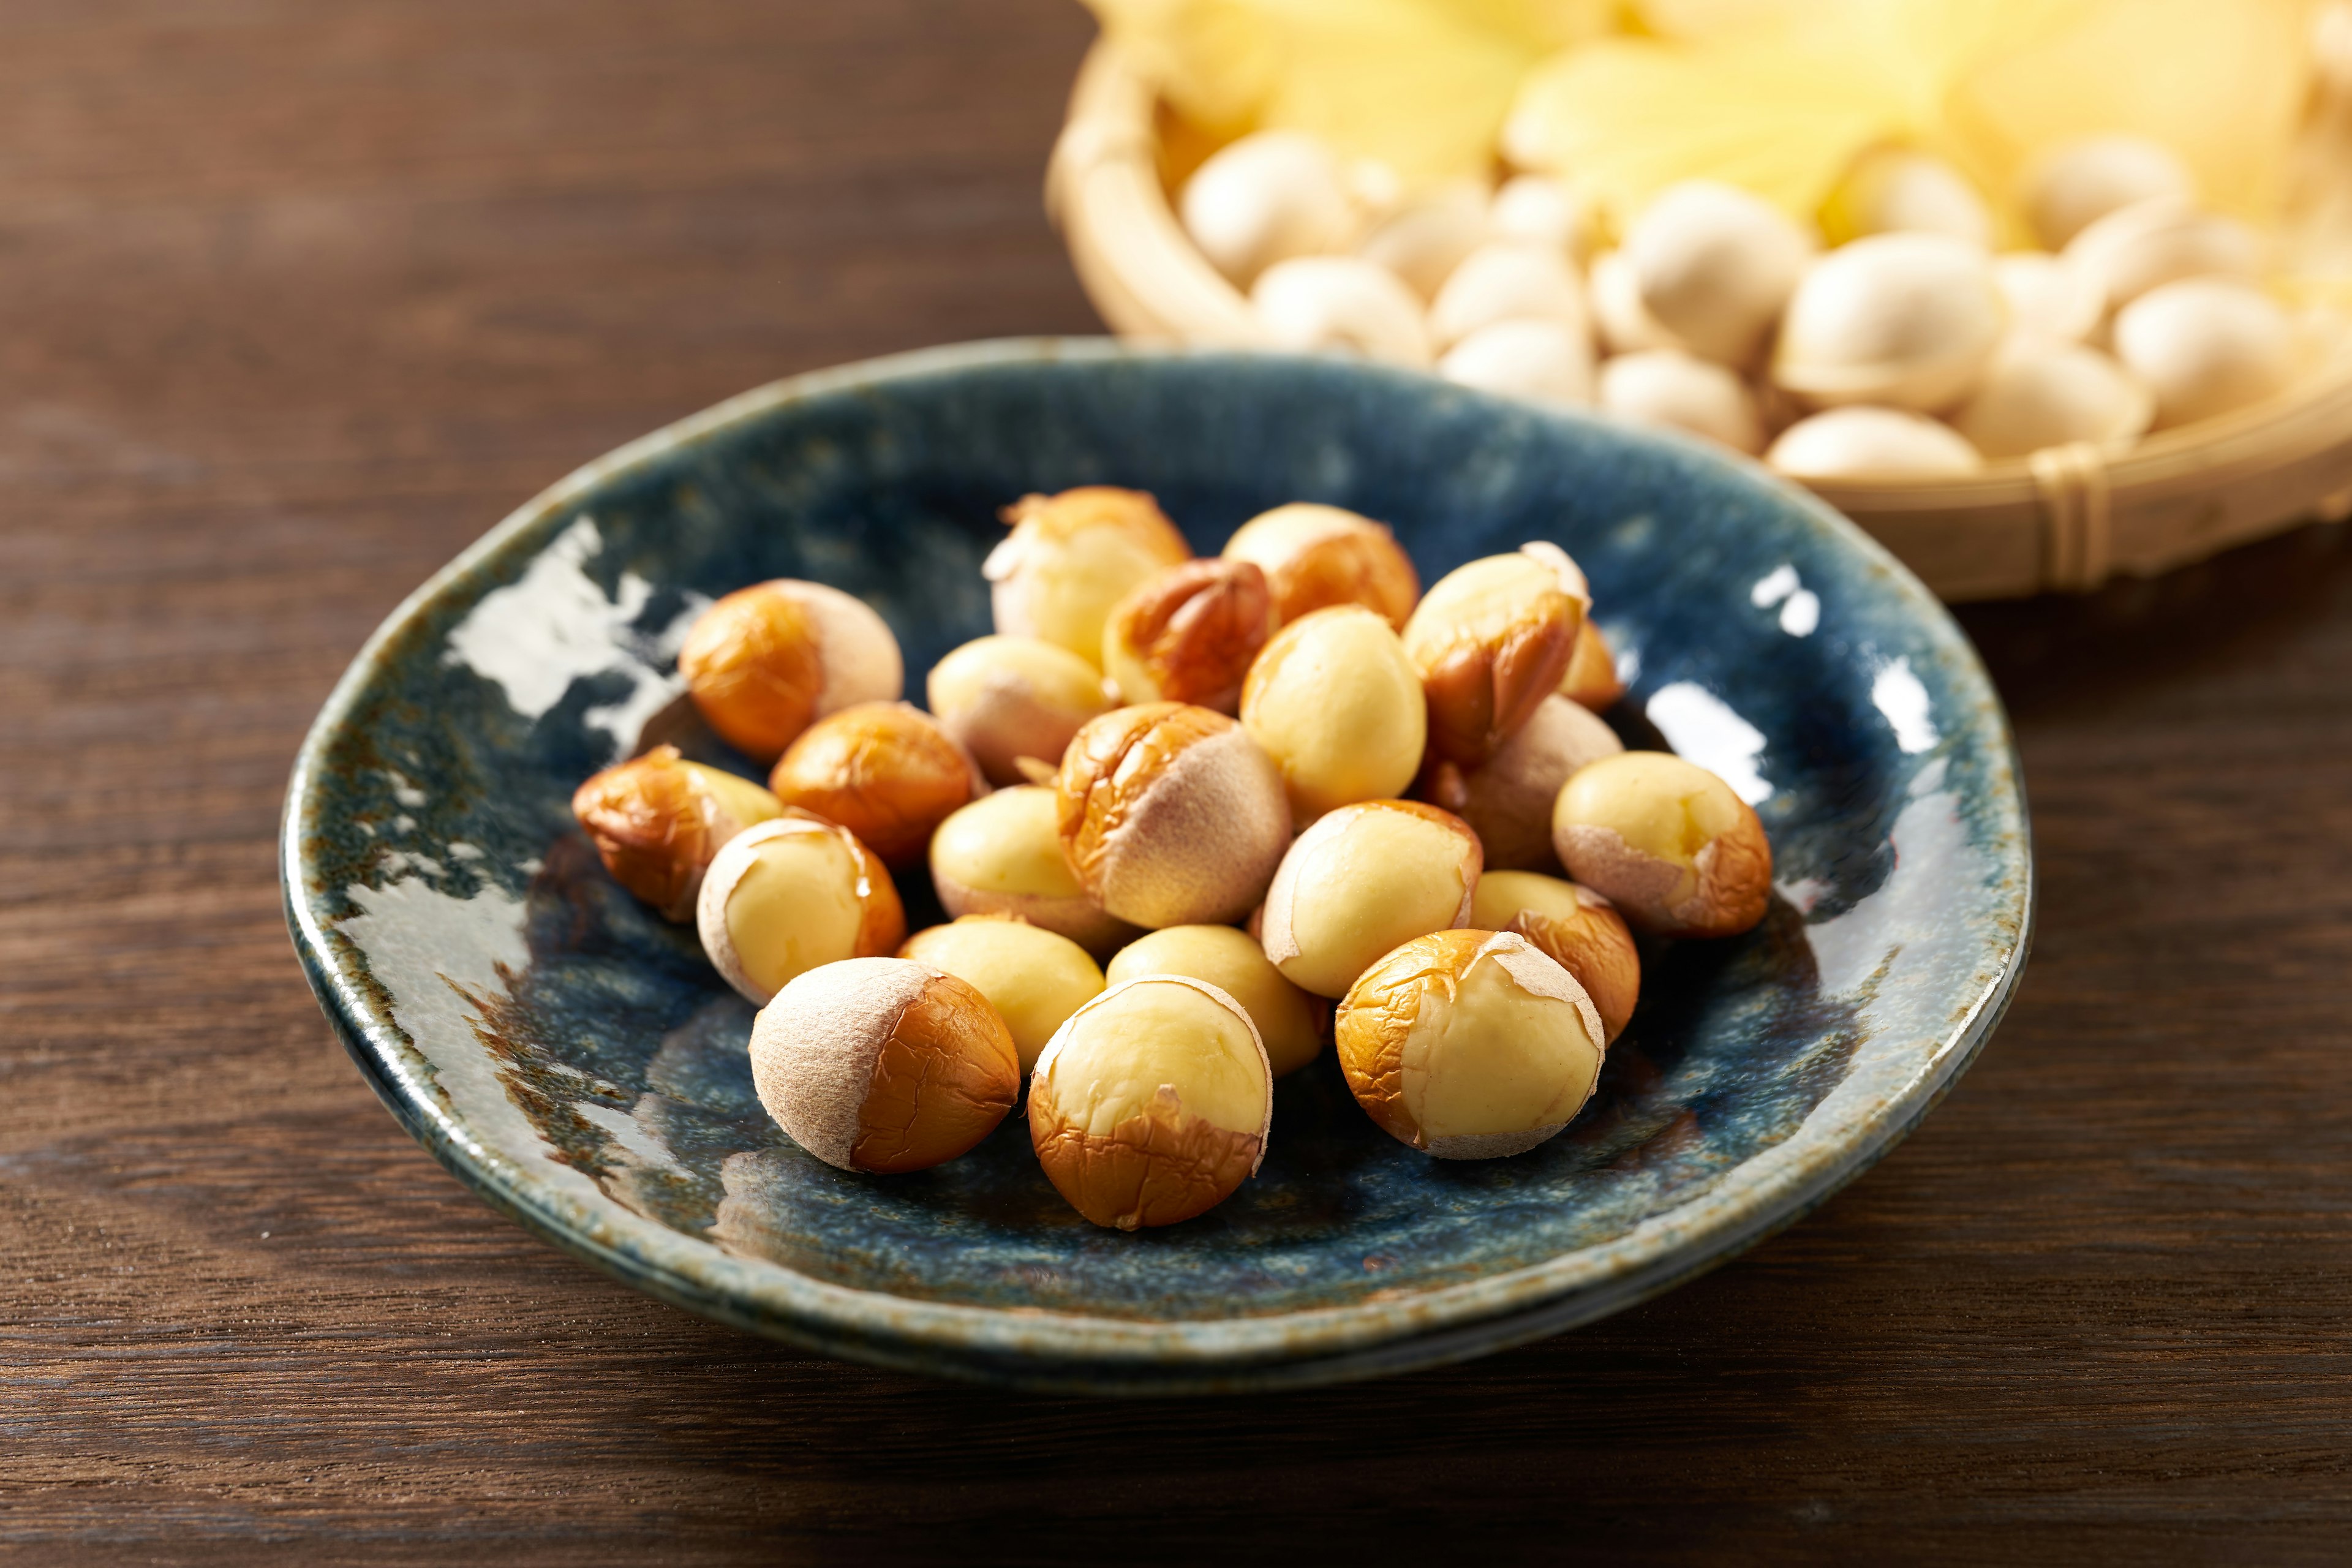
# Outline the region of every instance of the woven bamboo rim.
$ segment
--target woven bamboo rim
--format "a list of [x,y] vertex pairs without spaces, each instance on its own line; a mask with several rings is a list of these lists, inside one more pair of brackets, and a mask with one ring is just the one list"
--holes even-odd
[[[2352,366],[2341,365],[2287,396],[2231,416],[2155,436],[2117,455],[2084,444],[1994,463],[1969,479],[1813,485],[1815,490],[1887,545],[1947,601],[2089,592],[2118,574],[2150,576],[2315,518],[2337,521],[2352,514]],[[1234,347],[1265,346],[1246,298],[1201,257],[1183,232],[1166,196],[1155,89],[1113,45],[1099,41],[1083,64],[1047,177],[1047,208],[1065,237],[1081,283],[1108,323],[1123,336]]]

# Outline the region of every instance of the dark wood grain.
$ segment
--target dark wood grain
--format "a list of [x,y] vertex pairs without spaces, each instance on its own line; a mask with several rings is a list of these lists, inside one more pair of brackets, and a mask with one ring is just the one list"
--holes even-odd
[[1820,1215],[1730,1268],[1606,1324],[1452,1371],[1249,1403],[1100,1405],[940,1385],[801,1355],[661,1307],[564,1259],[480,1206],[394,1129],[331,1040],[294,964],[278,911],[270,838],[292,749],[342,663],[407,588],[542,483],[628,437],[778,374],[931,342],[1094,324],[1039,210],[1041,168],[1087,26],[1071,0],[14,0],[0,7],[0,1550],[28,1562],[517,1562],[1362,1555],[1381,1548],[1688,1561],[2343,1560],[2352,1520],[2352,550],[2320,530],[2097,600],[1971,611],[2023,741],[2042,873],[2040,945],[2015,1011],[1975,1069],[1907,1145]]

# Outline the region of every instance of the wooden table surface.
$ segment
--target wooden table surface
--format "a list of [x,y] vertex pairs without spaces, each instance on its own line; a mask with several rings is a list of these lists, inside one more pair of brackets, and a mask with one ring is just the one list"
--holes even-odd
[[8,0],[0,5],[0,1551],[27,1562],[728,1562],[819,1556],[1297,1555],[1305,1544],[1717,1560],[2343,1560],[2352,1536],[2352,553],[2321,530],[2100,597],[1969,612],[2021,736],[2042,875],[2039,946],[2014,1011],[1973,1070],[1907,1144],[1812,1219],[1716,1274],[1604,1324],[1455,1369],[1253,1402],[1104,1405],[944,1385],[808,1356],[674,1311],[568,1260],[487,1210],[395,1129],[329,1034],[289,951],[271,850],[286,771],[305,724],[367,632],[416,582],[540,486],[627,437],[780,374],[936,342],[1095,325],[1040,210],[1042,164],[1089,26],[1072,0]]

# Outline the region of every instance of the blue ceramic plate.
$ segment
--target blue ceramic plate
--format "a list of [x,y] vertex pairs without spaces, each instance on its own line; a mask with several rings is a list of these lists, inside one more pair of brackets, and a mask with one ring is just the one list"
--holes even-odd
[[[1140,351],[1085,341],[952,348],[798,379],[745,395],[594,463],[526,506],[416,593],[373,637],[327,703],[295,767],[282,840],[288,915],[309,977],[353,1056],[404,1126],[482,1195],[560,1245],[663,1299],[765,1334],[896,1366],[1055,1388],[1158,1392],[1315,1383],[1462,1358],[1586,1321],[1670,1288],[1792,1221],[1886,1152],[1955,1079],[1997,1021],[2020,974],[2032,901],[2026,815],[2004,718],[1979,663],[1944,611],[1895,560],[1820,504],[1712,450],[1344,362]],[[1536,1152],[1481,1164],[1431,1162],[1381,1133],[1352,1102],[1329,1056],[1278,1085],[1269,1153],[1260,1175],[1205,1217],[1126,1236],[1084,1223],[1043,1179],[1017,1116],[965,1159],[916,1176],[853,1176],[801,1153],[761,1114],[745,1059],[751,1013],[706,965],[689,929],[666,925],[609,880],[567,810],[579,780],[655,738],[752,772],[698,728],[677,696],[672,654],[696,610],[719,593],[775,575],[827,581],[873,603],[903,641],[911,679],[990,624],[981,566],[1009,499],[1088,482],[1149,489],[1205,552],[1256,510],[1296,499],[1335,502],[1390,521],[1425,576],[1545,537],[1582,563],[1632,689],[1612,721],[1714,768],[1758,806],[1775,845],[1780,897],[1748,937],[1653,952],[1640,1010],[1580,1121]]]

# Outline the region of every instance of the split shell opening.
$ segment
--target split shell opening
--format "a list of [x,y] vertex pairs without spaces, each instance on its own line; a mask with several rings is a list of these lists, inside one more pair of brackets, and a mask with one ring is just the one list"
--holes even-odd
[[1583,616],[1584,602],[1564,590],[1551,564],[1524,552],[1483,557],[1450,573],[1429,590],[1403,629],[1402,644],[1423,679],[1430,747],[1439,757],[1470,767],[1485,762],[1561,683],[1569,669]]
[[1339,507],[1301,501],[1275,508],[1244,522],[1229,539],[1223,552],[1226,559],[1252,562],[1266,574],[1279,619],[1285,626],[1316,611],[1341,605],[1360,605],[1381,616],[1393,629],[1402,629],[1420,598],[1420,579],[1410,559],[1385,525]]
[[890,875],[852,832],[796,808],[787,808],[784,814],[736,835],[719,853],[702,884],[695,914],[703,949],[723,979],[752,1002],[763,1004],[799,973],[839,960],[886,955],[894,950],[905,934],[904,909]]
[[994,629],[1001,635],[1043,638],[1098,664],[1106,620],[1120,597],[1159,572],[1192,557],[1191,547],[1149,493],[1096,486],[1024,498],[1003,510],[1012,532],[993,548],[982,566],[991,588]]

